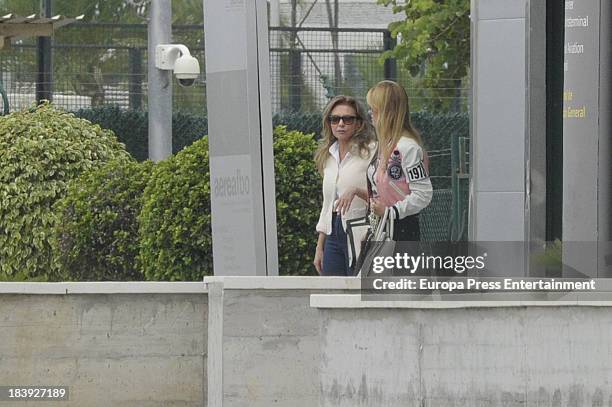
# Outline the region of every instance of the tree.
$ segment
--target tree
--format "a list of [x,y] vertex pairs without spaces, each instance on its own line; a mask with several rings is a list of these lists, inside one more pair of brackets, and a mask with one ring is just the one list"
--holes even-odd
[[383,54],[383,58],[395,58],[407,69],[413,77],[422,79],[421,85],[432,89],[438,100],[434,107],[439,108],[448,107],[460,88],[462,79],[466,77],[469,68],[470,50],[470,37],[469,0],[377,0],[379,5],[392,6],[394,14],[404,13],[406,19],[391,23],[389,27],[393,37],[399,39],[394,49]]

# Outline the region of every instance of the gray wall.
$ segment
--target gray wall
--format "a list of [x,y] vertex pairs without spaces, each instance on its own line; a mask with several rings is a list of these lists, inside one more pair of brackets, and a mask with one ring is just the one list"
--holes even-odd
[[526,0],[471,0],[472,56],[472,84],[473,88],[472,119],[472,151],[471,158],[472,180],[472,202],[470,240],[481,241],[525,241],[525,174],[526,116]]
[[[612,339],[612,301],[601,301],[610,295],[586,302],[572,295],[563,303],[518,301],[462,303],[445,301],[419,302],[360,302],[358,292],[360,280],[352,278],[290,277],[212,277],[204,283],[62,283],[0,284],[0,385],[69,385],[71,400],[61,406],[204,406],[217,407],[404,406],[408,405],[429,406],[607,406],[612,400],[612,390],[607,382],[612,375],[612,356],[609,344]],[[19,405],[54,406],[58,403],[34,402]],[[601,281],[601,290],[611,292],[612,286]],[[352,302],[342,303],[343,298],[353,298]]]
[[423,309],[369,309],[333,308],[321,310],[321,407],[383,406],[387,407],[424,406],[508,406],[534,407],[539,406],[612,406],[612,389],[608,380],[612,375],[612,354],[609,349],[612,338],[612,315],[609,307],[554,306]]
[[209,360],[208,369],[209,407],[267,407],[271,406],[294,407],[310,407],[318,405],[320,395],[319,382],[319,311],[309,307],[311,293],[354,291],[359,289],[360,280],[352,278],[309,277],[216,277],[205,279],[209,288],[210,315],[209,320]]
[[[1,283],[0,288],[0,385],[69,386],[69,402],[60,402],[62,406],[88,407],[127,406],[149,407],[160,406],[202,406],[206,403],[207,300],[202,283],[175,285],[167,282],[163,289],[147,283],[128,283],[123,285],[100,283],[78,284],[19,284]],[[59,406],[58,402],[17,403],[24,406]]]
[[612,238],[611,234],[612,210],[612,130],[610,122],[612,114],[610,101],[612,90],[610,75],[612,68],[610,37],[610,22],[612,11],[609,1],[585,0],[574,2],[573,9],[565,10],[566,18],[589,17],[588,27],[565,27],[565,43],[584,47],[580,53],[566,53],[565,58],[566,65],[564,90],[569,97],[565,97],[564,108],[585,109],[584,117],[565,116],[563,126],[563,219],[562,232],[564,241],[589,242],[599,242],[599,248],[594,244],[587,250],[564,253],[564,262],[586,274],[601,277],[612,277]]

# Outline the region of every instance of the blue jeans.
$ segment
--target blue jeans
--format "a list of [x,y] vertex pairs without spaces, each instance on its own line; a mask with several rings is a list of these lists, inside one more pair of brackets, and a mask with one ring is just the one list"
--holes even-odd
[[324,245],[322,270],[320,275],[327,276],[353,276],[349,269],[347,235],[343,228],[340,214],[333,213],[332,220],[332,233],[326,237]]

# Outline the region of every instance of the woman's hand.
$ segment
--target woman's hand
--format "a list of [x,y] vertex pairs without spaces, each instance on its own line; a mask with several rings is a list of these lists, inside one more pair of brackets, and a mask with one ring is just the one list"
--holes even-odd
[[321,274],[323,259],[323,248],[318,245],[317,245],[314,259],[313,263],[319,275],[320,274]]
[[357,188],[351,188],[341,195],[336,202],[335,210],[343,215],[348,211],[354,198],[357,194]]
[[386,207],[385,206],[380,200],[376,198],[372,198],[370,202],[370,206],[372,211],[377,215],[382,217],[384,215]]

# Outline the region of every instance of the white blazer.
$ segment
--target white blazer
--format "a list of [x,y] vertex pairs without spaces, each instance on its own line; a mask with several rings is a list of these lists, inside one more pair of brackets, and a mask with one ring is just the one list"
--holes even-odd
[[[339,162],[338,145],[336,141],[329,149],[330,154],[325,164],[323,175],[323,203],[319,219],[315,230],[329,235],[332,231],[332,214],[338,197],[351,188],[356,187],[362,189],[367,189],[367,168],[376,150],[376,142],[370,144],[367,156],[361,156],[358,146],[354,145],[352,150],[348,152],[343,160]],[[347,234],[347,221],[363,218],[367,215],[367,202],[356,195],[348,211],[342,216],[342,225]],[[359,232],[355,232],[351,236],[347,236],[349,247],[349,265],[359,256],[360,244],[368,228],[359,228]]]

